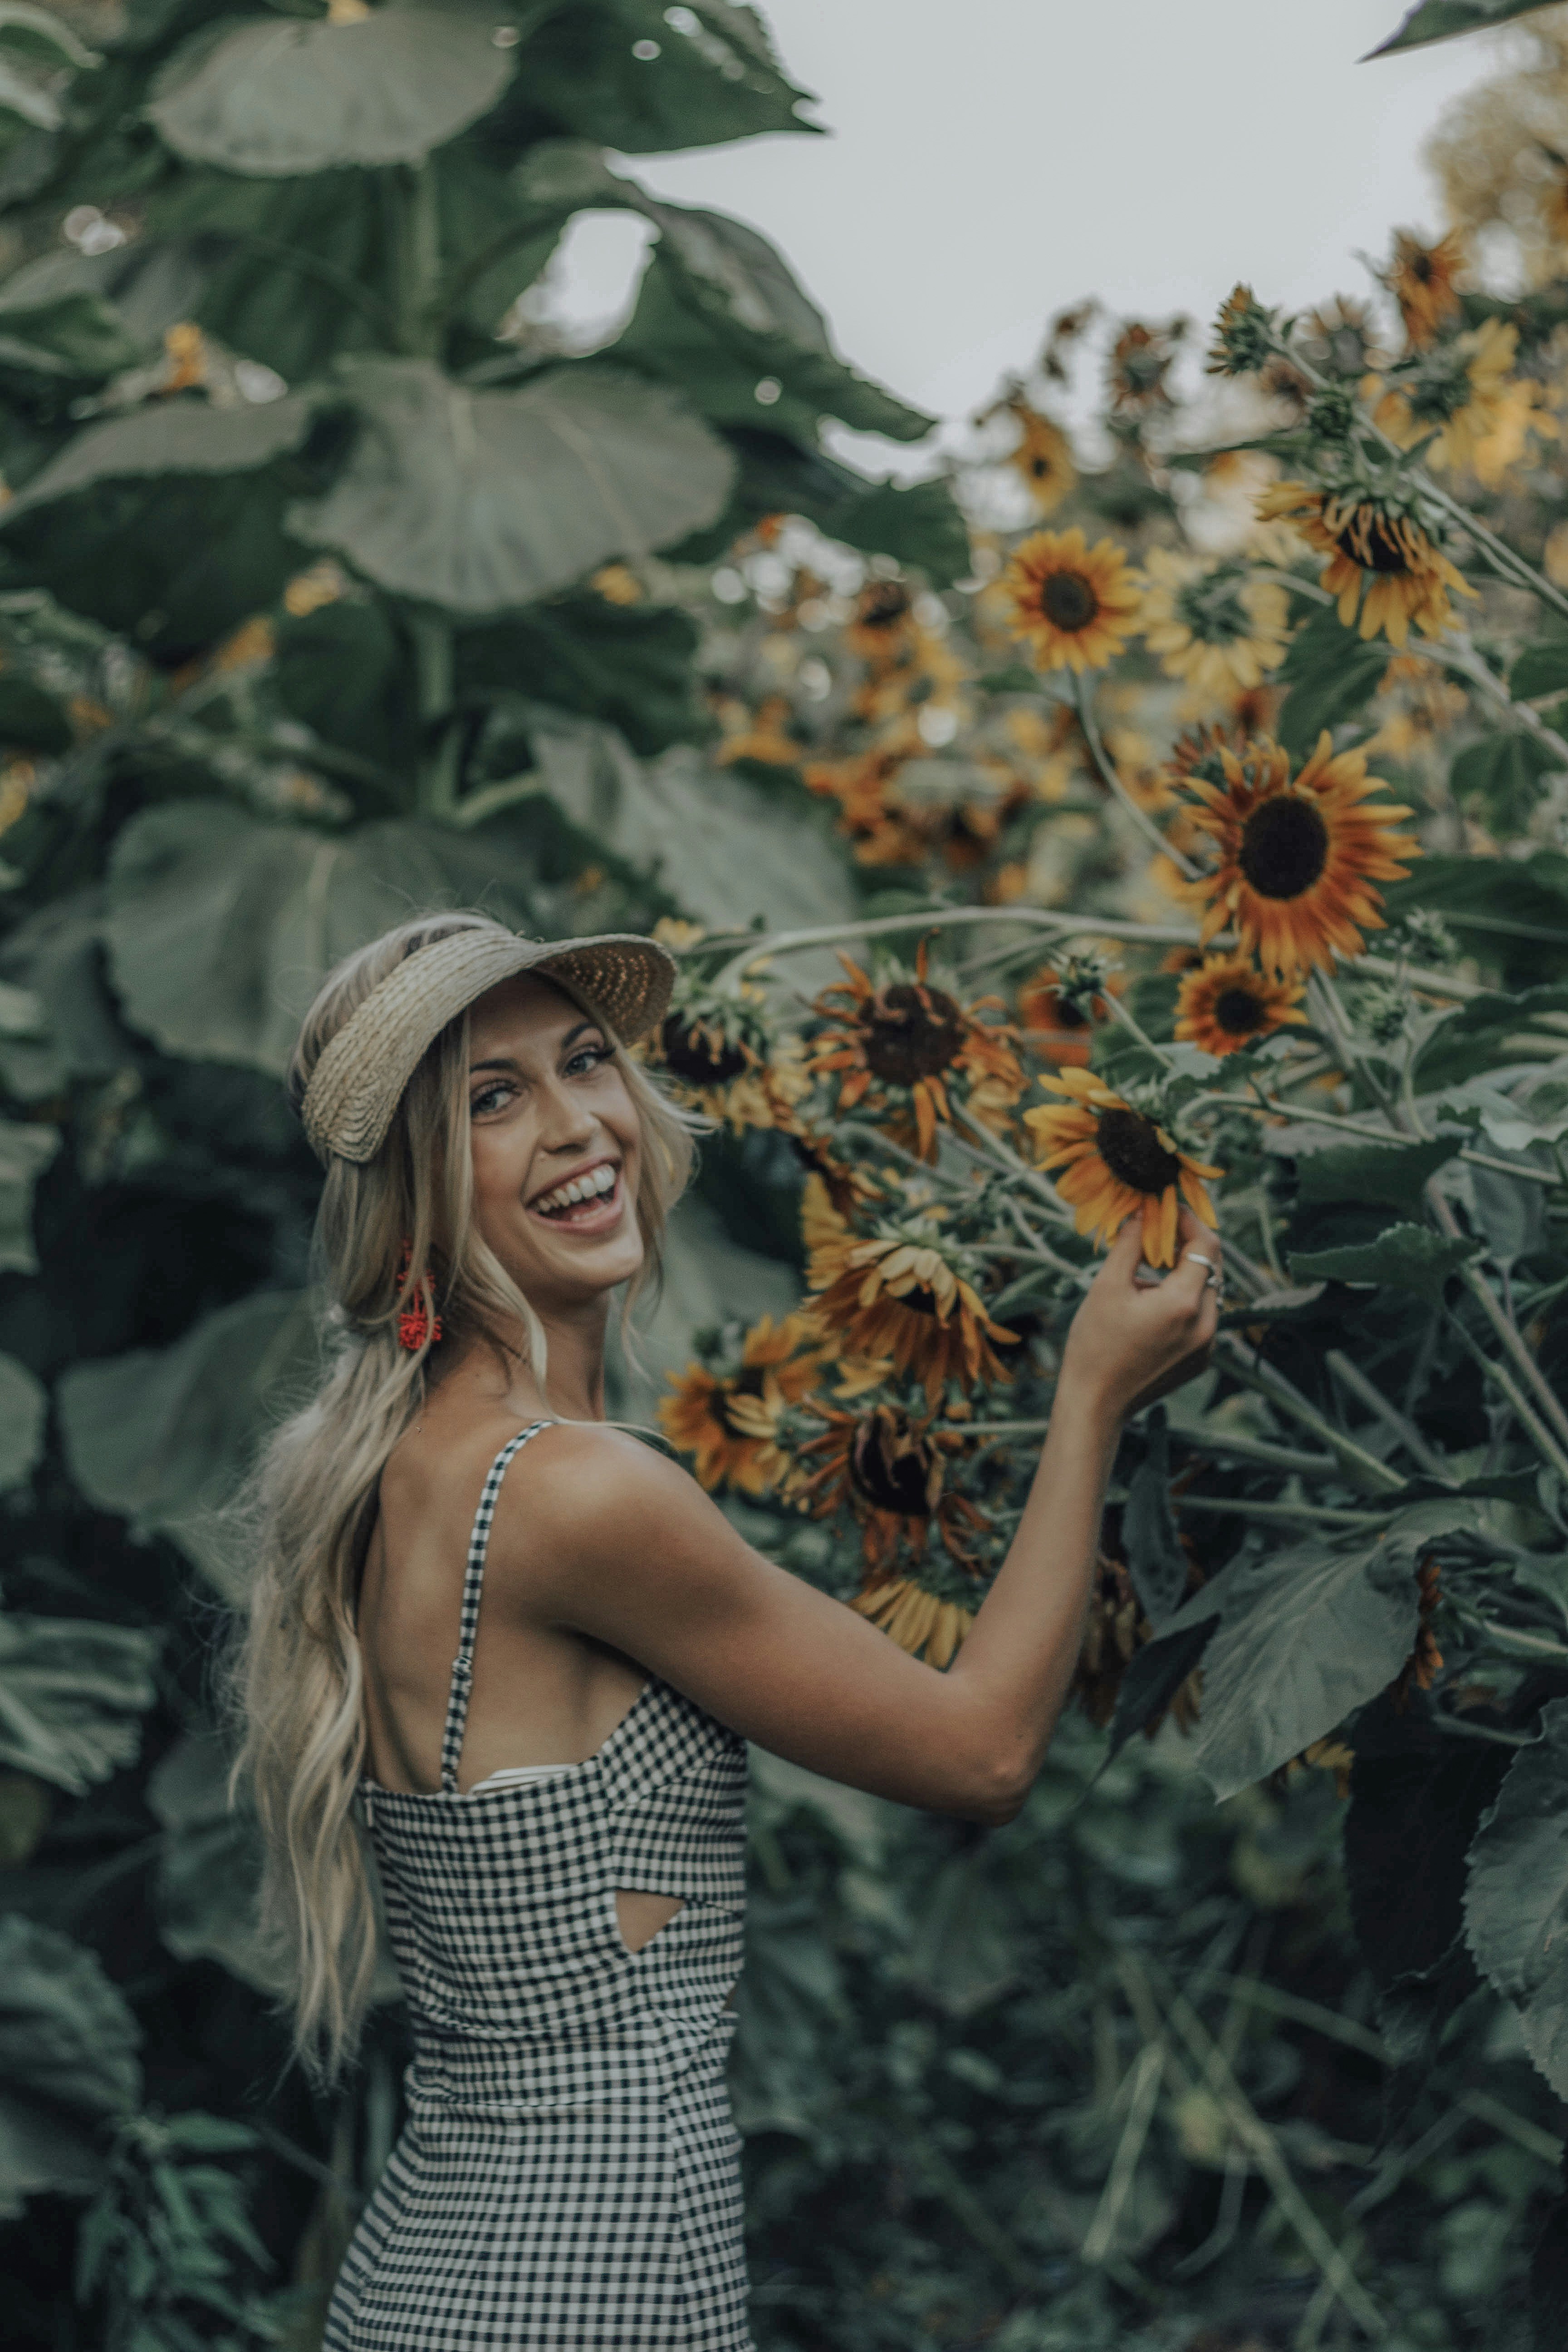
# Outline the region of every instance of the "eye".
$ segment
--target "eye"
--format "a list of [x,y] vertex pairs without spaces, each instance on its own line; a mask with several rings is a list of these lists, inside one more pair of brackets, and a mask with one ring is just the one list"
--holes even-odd
[[565,1075],[586,1075],[612,1059],[612,1050],[601,1041],[581,1045],[574,1050],[565,1066]]
[[501,1078],[490,1081],[476,1091],[470,1097],[470,1117],[485,1116],[503,1107],[507,1097],[516,1092],[510,1081]]

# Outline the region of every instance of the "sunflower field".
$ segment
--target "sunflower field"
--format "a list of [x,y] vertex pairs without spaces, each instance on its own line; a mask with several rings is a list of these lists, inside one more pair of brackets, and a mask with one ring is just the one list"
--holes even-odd
[[[954,1657],[1007,1544],[1048,1416],[1063,1334],[1104,1244],[1131,1217],[1161,1270],[1184,1202],[1217,1232],[1226,1300],[1211,1367],[1127,1432],[1070,1708],[1025,1812],[1001,1832],[894,1807],[753,1753],[752,1927],[736,2055],[759,2352],[1562,2352],[1568,2242],[1568,10],[1421,0],[1388,47],[1526,19],[1433,140],[1447,221],[1394,230],[1369,284],[1297,316],[1238,286],[1210,325],[1067,311],[951,453],[899,488],[842,462],[834,427],[921,444],[933,425],[853,369],[778,252],[742,223],[649,194],[635,158],[811,125],[756,14],[733,1],[3,0],[0,37],[0,2188],[8,2342],[39,2352],[314,2352],[341,2249],[398,2128],[404,2027],[389,1978],[353,2082],[318,2097],[296,2075],[252,1933],[253,1833],[228,1801],[212,1668],[243,1587],[222,1509],[258,1437],[317,1361],[307,1250],[318,1172],[278,1086],[300,1012],[333,961],[417,905],[476,903],[533,933],[655,929],[683,974],[648,1064],[712,1121],[652,1319],[615,1373],[613,1410],[658,1428],[752,1540],[940,1670]],[[574,218],[630,215],[647,246],[629,318],[590,349],[554,323],[552,266]]]

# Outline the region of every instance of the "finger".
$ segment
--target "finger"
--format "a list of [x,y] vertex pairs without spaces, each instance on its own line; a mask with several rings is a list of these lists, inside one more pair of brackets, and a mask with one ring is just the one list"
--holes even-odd
[[1133,1216],[1122,1224],[1108,1253],[1102,1272],[1110,1282],[1119,1287],[1132,1286],[1142,1259],[1142,1226],[1140,1218]]
[[1173,1300],[1184,1306],[1189,1312],[1195,1313],[1205,1303],[1205,1288],[1210,1304],[1217,1296],[1221,1260],[1218,1238],[1194,1221],[1195,1231],[1192,1235],[1183,1234],[1176,1268],[1167,1286],[1172,1289]]

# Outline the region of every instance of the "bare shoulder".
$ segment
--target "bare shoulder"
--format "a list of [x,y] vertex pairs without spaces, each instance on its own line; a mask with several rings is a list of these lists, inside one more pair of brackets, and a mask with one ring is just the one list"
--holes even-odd
[[500,1554],[525,1568],[536,1588],[548,1584],[553,1572],[579,1580],[584,1571],[624,1565],[630,1556],[650,1564],[666,1547],[649,1539],[661,1533],[667,1540],[695,1521],[730,1534],[728,1522],[687,1471],[626,1430],[602,1424],[560,1423],[541,1433],[510,1472],[499,1499],[491,1540]]

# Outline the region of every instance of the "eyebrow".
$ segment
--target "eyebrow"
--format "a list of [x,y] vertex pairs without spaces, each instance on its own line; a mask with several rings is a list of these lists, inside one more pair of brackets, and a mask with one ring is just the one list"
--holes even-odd
[[[502,1056],[476,1061],[469,1065],[470,1074],[489,1070],[513,1071],[520,1067],[513,1057]],[[603,1034],[602,1024],[592,1021],[583,1021],[567,1032],[560,1043],[559,1050],[563,1052],[578,1038],[586,1033]]]

